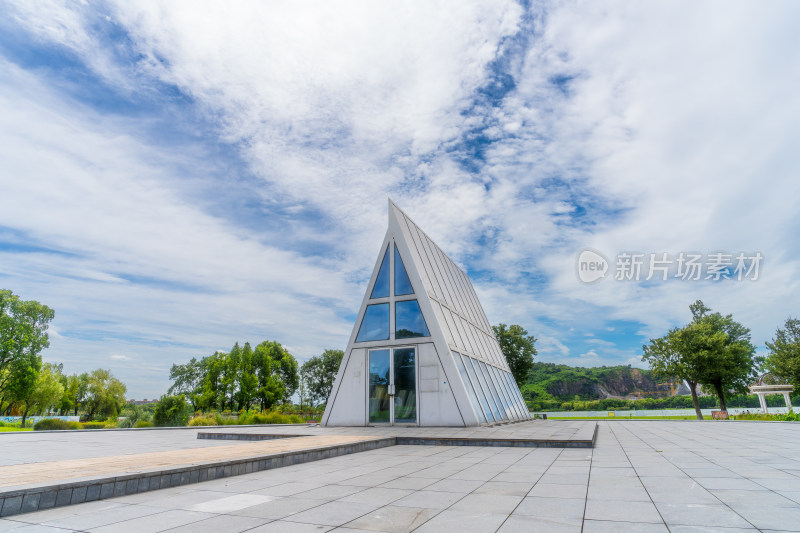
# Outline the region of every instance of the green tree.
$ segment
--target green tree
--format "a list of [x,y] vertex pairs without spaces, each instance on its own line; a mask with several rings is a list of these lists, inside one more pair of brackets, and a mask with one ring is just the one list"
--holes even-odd
[[25,397],[21,403],[23,411],[22,417],[21,426],[25,427],[26,418],[30,414],[36,415],[42,413],[46,414],[49,409],[58,403],[63,396],[64,392],[60,379],[62,366],[49,363],[45,363],[38,373],[34,389]]
[[287,401],[297,388],[299,381],[296,359],[277,341],[264,341],[255,347],[253,359],[253,364],[257,379],[256,396],[260,403],[262,410],[271,408],[276,404]]
[[692,321],[682,328],[674,328],[664,337],[651,340],[651,345],[643,347],[643,360],[649,363],[655,374],[661,377],[677,376],[688,382],[698,419],[702,418],[695,388],[700,384],[714,391],[718,398],[722,410],[727,410],[727,397],[732,393],[745,393],[756,374],[755,348],[750,342],[750,330],[732,319],[732,315],[713,313],[699,300],[690,306]]
[[0,413],[13,402],[24,399],[35,387],[37,375],[41,366],[40,352],[49,346],[47,330],[54,316],[53,310],[37,301],[24,301],[8,290],[0,290]]
[[113,376],[110,370],[102,369],[93,370],[88,376],[87,391],[86,398],[84,402],[88,417],[93,420],[95,417],[104,419],[117,417],[122,407],[126,402],[125,396],[127,389],[123,383]]
[[220,381],[220,393],[223,411],[226,407],[232,411],[235,410],[235,398],[238,385],[238,378],[241,354],[241,349],[237,341],[230,351],[222,357],[222,373]]
[[339,367],[341,364],[344,354],[343,350],[326,349],[320,356],[315,356],[303,363],[300,371],[302,378],[305,383],[307,397],[312,403],[315,406],[326,403],[331,392]]
[[202,394],[203,380],[205,373],[205,359],[199,360],[193,357],[189,362],[183,365],[179,365],[173,364],[170,371],[170,379],[173,383],[168,390],[168,395],[176,395],[183,394],[189,400],[192,405],[193,410],[197,410]]
[[770,351],[764,362],[764,368],[775,376],[784,380],[793,385],[795,394],[800,394],[800,320],[790,317],[785,322],[784,329],[778,328],[772,342],[767,342],[766,346]]
[[71,403],[74,410],[74,416],[78,415],[79,408],[84,408],[89,390],[89,374],[85,372],[80,374],[73,374],[68,377],[68,391],[70,403]]
[[749,390],[749,386],[757,376],[757,363],[755,357],[755,347],[750,341],[750,330],[734,320],[731,315],[723,315],[718,312],[712,313],[699,299],[690,307],[694,319],[684,330],[684,335],[688,336],[688,341],[703,370],[700,381],[703,385],[712,389],[718,397],[721,410],[727,410],[727,398],[733,394],[746,394]]
[[528,335],[528,332],[521,326],[516,324],[509,326],[502,323],[493,327],[495,336],[506,359],[512,374],[518,386],[521,387],[526,381],[533,366],[533,358],[537,353],[535,346],[536,338]]
[[245,343],[241,350],[238,370],[237,375],[237,388],[236,397],[239,410],[244,409],[249,409],[251,404],[255,400],[258,382],[254,366],[254,354],[248,341]]
[[156,426],[163,427],[178,427],[186,425],[191,414],[190,408],[183,395],[165,395],[160,398],[155,407],[153,415],[153,421]]
[[703,416],[700,408],[697,391],[701,376],[701,369],[694,357],[694,353],[687,343],[688,338],[684,336],[682,328],[673,328],[663,337],[650,340],[650,345],[643,346],[643,360],[649,364],[654,375],[662,379],[673,379],[677,377],[683,380],[688,384],[696,414],[698,420],[703,420]]

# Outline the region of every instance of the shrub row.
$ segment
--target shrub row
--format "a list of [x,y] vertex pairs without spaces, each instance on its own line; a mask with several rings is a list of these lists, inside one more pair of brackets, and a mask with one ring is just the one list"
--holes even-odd
[[[82,423],[53,418],[47,418],[39,421],[32,427],[36,431],[69,430],[92,429],[106,429],[119,427],[115,421],[100,422],[86,422]],[[139,428],[144,427],[154,427],[151,422],[140,420],[133,427]]]
[[751,420],[774,421],[785,421],[800,422],[800,413],[789,412],[790,413],[783,414],[748,413],[740,414],[730,417],[737,420]]
[[227,417],[217,413],[196,414],[189,422],[189,426],[207,426],[230,425],[282,424],[297,424],[305,422],[304,418],[297,414],[285,414],[273,412],[262,413],[256,412],[244,412],[237,417]]

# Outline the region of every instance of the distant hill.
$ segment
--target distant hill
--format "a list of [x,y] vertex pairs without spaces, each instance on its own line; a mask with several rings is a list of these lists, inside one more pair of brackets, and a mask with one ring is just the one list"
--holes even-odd
[[525,398],[531,400],[551,401],[555,400],[568,401],[577,397],[581,400],[597,400],[610,398],[629,399],[670,397],[679,394],[688,394],[688,389],[680,382],[662,382],[655,379],[650,371],[627,366],[577,367],[549,363],[535,362],[528,381],[521,389]]

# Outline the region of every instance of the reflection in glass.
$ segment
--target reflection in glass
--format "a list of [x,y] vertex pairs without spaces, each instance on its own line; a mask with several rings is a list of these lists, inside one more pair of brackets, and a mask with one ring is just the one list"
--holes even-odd
[[370,298],[375,298],[388,297],[390,284],[389,279],[390,272],[389,261],[388,246],[385,253]]
[[389,385],[390,377],[389,350],[374,350],[369,352],[369,422],[390,422],[390,406]]
[[517,415],[514,406],[507,393],[506,387],[500,376],[499,371],[496,367],[490,365],[488,367],[493,378],[496,389],[502,400],[507,413],[508,417],[513,420],[517,419]]
[[395,338],[400,339],[418,337],[426,337],[430,335],[417,300],[398,301],[395,306],[395,319],[396,323],[395,332]]
[[460,354],[454,351],[454,358],[471,403],[475,412],[482,423],[486,423],[487,421],[486,417],[476,395],[474,388],[468,375]]
[[496,404],[482,373],[480,365],[478,361],[467,356],[467,359],[472,365],[478,380],[485,394],[489,406],[496,421],[503,421],[499,409]]
[[498,379],[506,392],[507,397],[514,414],[514,418],[518,420],[522,418],[522,414],[519,409],[519,406],[506,380],[504,371],[499,369],[495,369],[498,376]]
[[471,358],[462,354],[462,359],[472,382],[481,405],[486,415],[488,422],[493,422],[496,420],[493,415],[483,389],[475,374],[475,370],[471,363]]
[[515,380],[510,372],[506,372],[506,378],[509,383],[509,387],[513,392],[516,397],[524,420],[530,418],[530,413],[528,409],[527,405],[522,397]]
[[479,361],[479,365],[483,373],[485,380],[497,406],[501,419],[508,420],[508,417],[505,410],[500,398],[496,390],[490,373],[487,366],[483,361]]
[[394,400],[394,423],[415,423],[417,419],[416,410],[416,385],[415,352],[415,348],[398,348],[393,350],[394,376],[395,393]]
[[378,340],[389,340],[389,303],[380,304],[368,305],[365,311],[364,317],[355,342],[373,341]]
[[399,253],[395,245],[395,295],[406,295],[414,293],[412,286]]

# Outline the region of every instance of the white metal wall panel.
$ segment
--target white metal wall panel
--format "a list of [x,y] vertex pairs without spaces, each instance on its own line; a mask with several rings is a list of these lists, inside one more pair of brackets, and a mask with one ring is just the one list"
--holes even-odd
[[366,397],[367,391],[366,374],[366,349],[354,348],[346,357],[346,367],[343,371],[341,380],[330,405],[326,407],[326,411],[330,408],[330,418],[324,423],[328,425],[343,426],[363,426],[366,422]]

